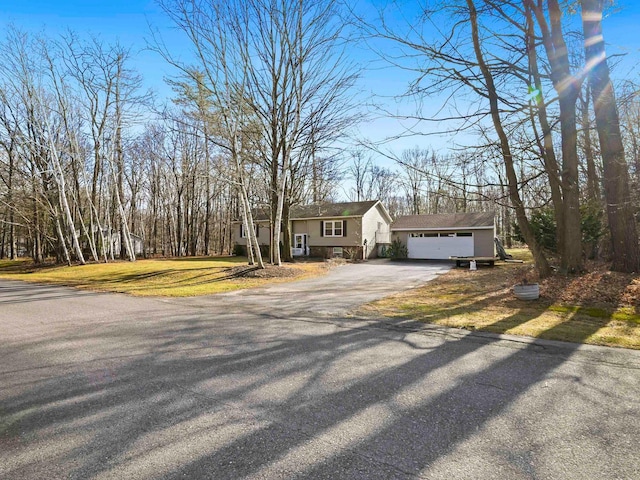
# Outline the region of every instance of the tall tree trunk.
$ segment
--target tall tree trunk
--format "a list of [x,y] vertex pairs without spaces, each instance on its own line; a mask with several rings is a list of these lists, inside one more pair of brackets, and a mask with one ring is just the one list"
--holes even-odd
[[[79,243],[78,236],[73,219],[66,192],[66,183],[58,154],[57,148],[53,141],[52,133],[50,132],[51,157],[53,162],[54,174],[58,188],[60,207],[63,213],[69,235],[71,236],[72,244],[77,260],[83,265],[86,263]],[[58,217],[56,214],[57,227],[60,229]],[[68,257],[65,244],[65,254]]]
[[61,227],[60,216],[57,210],[54,213],[54,219],[59,246],[61,251],[62,251],[63,257],[67,265],[71,266],[71,261],[68,250],[66,244],[65,238]]
[[211,198],[211,182],[209,140],[208,118],[207,118],[203,111],[203,116],[202,120],[203,124],[204,146],[204,154],[205,194],[204,244],[204,254],[208,257],[211,253],[210,241],[211,239],[211,215],[212,211]]
[[562,13],[557,0],[547,0],[551,27],[550,41],[543,40],[551,66],[553,83],[559,97],[560,120],[562,149],[562,177],[564,208],[564,246],[562,250],[561,265],[562,271],[570,273],[583,271],[582,246],[578,176],[577,132],[576,123],[576,104],[580,89],[578,82],[571,73],[567,46],[564,40],[561,24]]
[[585,95],[580,97],[581,105],[581,120],[583,135],[583,152],[586,163],[587,181],[587,197],[591,202],[598,203],[601,201],[600,183],[595,162],[595,157],[591,140],[591,127],[589,115],[589,96],[591,92],[590,86],[586,90]]
[[[527,24],[527,32],[526,37],[530,74],[533,81],[533,96],[532,103],[535,102],[538,121],[542,130],[541,154],[549,183],[557,229],[557,237],[558,253],[563,256],[565,248],[565,215],[564,202],[562,194],[560,174],[554,146],[552,128],[548,120],[546,105],[542,93],[542,82],[539,70],[536,49],[536,40],[532,9],[525,2],[525,12]],[[532,118],[532,123],[535,129],[535,123]]]
[[15,210],[13,204],[13,187],[14,165],[15,160],[13,153],[13,149],[11,149],[8,154],[9,158],[8,186],[7,199],[8,204],[9,234],[9,258],[13,261],[16,257],[15,219]]
[[630,196],[628,167],[625,158],[613,87],[610,78],[609,69],[606,59],[601,21],[603,8],[603,0],[582,0],[582,17],[585,42],[585,58],[592,93],[597,129],[603,163],[604,189],[613,253],[613,270],[625,272],[637,272],[640,268],[640,249],[638,243],[637,227]]
[[291,246],[292,244],[290,218],[290,204],[291,200],[289,194],[289,190],[288,188],[283,202],[282,221],[283,231],[282,240],[283,248],[282,257],[285,262],[291,262],[293,259]]
[[488,95],[492,120],[500,142],[500,147],[505,166],[508,183],[510,199],[515,209],[516,216],[521,232],[531,251],[540,276],[546,278],[551,272],[548,262],[536,240],[529,222],[526,216],[526,212],[518,190],[518,182],[508,138],[503,128],[500,116],[498,100],[498,96],[493,77],[485,61],[481,50],[477,18],[477,12],[473,0],[466,0],[469,10],[472,35],[472,40],[477,62],[483,76]]

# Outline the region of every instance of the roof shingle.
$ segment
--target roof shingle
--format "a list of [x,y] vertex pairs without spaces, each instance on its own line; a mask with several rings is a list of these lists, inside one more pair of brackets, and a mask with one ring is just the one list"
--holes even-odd
[[[291,208],[290,217],[291,220],[315,218],[330,218],[341,217],[362,216],[374,206],[379,201],[375,200],[370,201],[331,203],[326,203],[294,206]],[[255,220],[268,220],[268,212],[260,211],[254,216]]]
[[477,228],[485,227],[490,228],[494,227],[495,217],[495,212],[479,212],[477,213],[436,214],[428,215],[409,215],[400,217],[395,220],[391,226],[392,230],[420,229]]

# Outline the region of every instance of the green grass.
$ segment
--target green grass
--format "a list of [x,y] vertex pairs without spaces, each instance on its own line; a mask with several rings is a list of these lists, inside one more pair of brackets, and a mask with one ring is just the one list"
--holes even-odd
[[212,294],[264,285],[268,283],[288,281],[301,276],[317,275],[323,272],[322,264],[309,263],[289,265],[284,268],[292,268],[296,270],[297,277],[255,278],[239,275],[240,267],[247,264],[246,258],[238,257],[191,257],[183,258],[140,260],[133,262],[118,261],[109,263],[92,264],[72,266],[35,266],[27,260],[9,261],[0,261],[0,278],[32,282],[62,285],[98,291],[120,292],[138,296],[191,296]]

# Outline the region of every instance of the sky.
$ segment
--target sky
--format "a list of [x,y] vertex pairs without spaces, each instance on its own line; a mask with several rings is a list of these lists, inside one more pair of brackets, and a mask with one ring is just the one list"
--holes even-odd
[[[43,31],[52,37],[69,29],[81,35],[88,34],[97,35],[106,42],[118,41],[123,45],[131,48],[134,58],[133,65],[143,77],[145,86],[155,91],[160,98],[170,96],[171,91],[164,82],[164,78],[175,73],[157,54],[145,49],[151,26],[158,29],[167,43],[177,51],[188,51],[188,46],[181,35],[174,29],[154,0],[0,0],[0,30],[4,30],[10,22],[22,29],[35,32]],[[618,9],[605,19],[604,28],[608,54],[617,53],[628,53],[627,57],[617,69],[618,75],[637,78],[640,71],[637,64],[640,57],[640,36],[637,29],[640,24],[640,0],[618,0]],[[360,87],[363,93],[379,94],[390,110],[413,108],[406,105],[398,106],[389,99],[392,95],[401,93],[410,79],[407,73],[387,66],[370,70],[364,74]],[[360,134],[377,142],[402,129],[397,120],[390,118],[377,118],[360,127]],[[421,137],[417,136],[397,141],[389,147],[398,150],[415,146],[431,146],[437,150],[446,150],[452,141],[444,137]],[[361,48],[351,50],[357,60],[367,63],[374,56]],[[360,0],[359,5],[370,9],[372,1],[379,4],[380,0]],[[409,0],[401,0],[404,9],[414,8],[416,4]]]

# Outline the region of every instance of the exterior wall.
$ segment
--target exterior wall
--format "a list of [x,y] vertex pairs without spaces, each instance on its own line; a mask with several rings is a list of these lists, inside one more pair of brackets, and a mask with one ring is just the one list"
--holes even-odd
[[383,215],[382,208],[378,203],[375,208],[373,208],[366,212],[362,219],[362,240],[361,244],[364,245],[366,239],[366,258],[375,258],[378,254],[378,249],[376,243],[376,233],[378,230],[378,224],[380,224],[380,232],[389,232],[390,224],[385,215]]
[[[306,233],[310,256],[314,257],[329,258],[333,257],[333,247],[342,247],[349,250],[343,252],[344,258],[356,258],[352,255],[358,255],[355,249],[360,252],[358,258],[362,258],[362,237],[361,233],[362,219],[350,217],[348,218],[334,218],[303,220],[292,220],[292,243],[295,234],[299,234]],[[337,220],[341,221],[346,220],[347,224],[347,235],[344,237],[324,237],[320,235],[321,221],[325,220]],[[259,222],[259,231],[258,240],[260,245],[269,245],[270,231],[267,222]],[[234,238],[235,244],[246,247],[247,243],[247,238],[240,237],[240,223],[234,223]]]
[[[375,208],[370,209],[363,217],[341,217],[301,220],[292,220],[292,243],[295,234],[307,234],[307,244],[310,256],[329,258],[333,256],[333,247],[343,247],[343,257],[348,258],[363,258],[364,253],[363,240],[367,239],[366,254],[367,258],[375,258],[378,254],[378,249],[376,243],[376,231],[378,231],[378,223],[382,224],[380,232],[389,232],[390,223],[379,204]],[[346,237],[327,237],[321,236],[321,221],[346,221]],[[258,240],[261,245],[268,245],[270,236],[270,230],[267,222],[259,222],[259,231]],[[234,223],[234,240],[235,244],[246,247],[247,239],[240,236],[240,223]]]
[[[474,244],[474,256],[481,257],[495,257],[494,229],[464,230],[465,229],[448,230],[444,229],[442,230],[429,230],[427,231],[433,233],[439,233],[455,231],[458,232],[473,232]],[[424,233],[428,230],[419,230],[417,229],[414,231],[396,231],[392,232],[392,240],[399,239],[405,246],[408,245],[408,237],[410,233]]]
[[[258,222],[257,225],[259,226],[258,237],[258,241],[260,245],[268,245],[270,237],[270,229],[267,222]],[[234,235],[234,243],[238,245],[246,246],[248,238],[242,238],[240,232],[240,228],[241,223],[233,223]]]
[[306,233],[307,234],[307,238],[309,238],[309,233],[310,233],[307,220],[294,220],[290,223],[292,223],[292,235],[295,234],[302,234]]
[[393,241],[395,240],[399,240],[402,244],[406,246],[407,244],[409,232],[403,231],[394,231],[391,236],[391,240]]
[[495,234],[494,229],[488,229],[484,230],[474,230],[474,255],[481,257],[495,257],[495,245],[494,240]]
[[[310,257],[323,258],[331,258],[335,256],[334,254],[333,247],[321,247],[317,246],[315,247],[310,247]],[[342,247],[343,251],[342,258],[349,259],[363,259],[363,250],[362,246],[349,246],[347,247]]]
[[[134,255],[139,256],[144,254],[144,243],[141,237],[131,233],[130,238],[134,251]],[[120,233],[112,233],[111,237],[112,245],[112,249],[114,256],[119,256],[121,253]],[[108,241],[108,233],[106,238]]]
[[[307,220],[305,221],[307,229],[306,232],[302,231],[296,231],[296,233],[308,233],[308,243],[309,247],[331,247],[335,246],[350,247],[358,247],[362,245],[362,237],[361,233],[362,223],[362,218],[343,218],[338,217],[334,218],[328,218]],[[343,237],[325,237],[320,235],[321,227],[321,221],[346,220],[347,231],[347,235]]]

